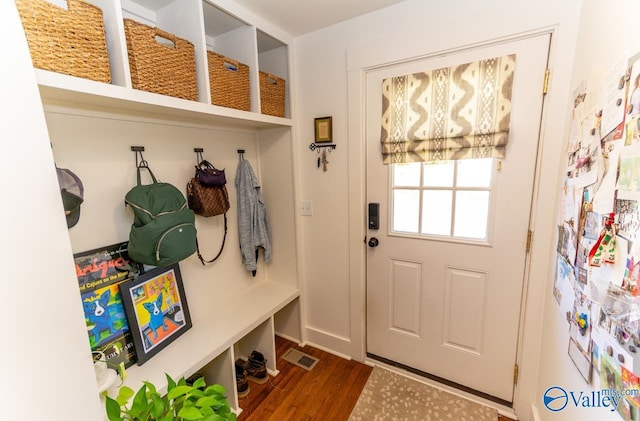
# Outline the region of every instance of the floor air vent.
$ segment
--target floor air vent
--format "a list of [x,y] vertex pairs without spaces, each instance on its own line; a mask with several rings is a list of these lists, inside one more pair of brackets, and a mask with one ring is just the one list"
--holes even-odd
[[312,370],[319,360],[316,358],[292,348],[289,348],[282,357],[283,359],[307,370]]

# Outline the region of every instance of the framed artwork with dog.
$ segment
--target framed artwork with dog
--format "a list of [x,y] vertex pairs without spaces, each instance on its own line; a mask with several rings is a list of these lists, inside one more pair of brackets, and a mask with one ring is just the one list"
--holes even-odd
[[125,310],[132,334],[137,356],[137,364],[142,365],[189,329],[192,325],[182,282],[179,266],[177,263],[170,266],[157,268],[139,276],[139,277],[120,284],[120,290]]

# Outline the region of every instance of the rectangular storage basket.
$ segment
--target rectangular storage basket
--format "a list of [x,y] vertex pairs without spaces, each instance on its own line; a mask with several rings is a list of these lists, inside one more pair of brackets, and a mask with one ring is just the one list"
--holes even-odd
[[250,101],[250,83],[249,66],[211,51],[207,51],[208,68],[210,83],[211,100],[212,104],[241,110],[250,111],[251,106]]
[[[133,88],[150,92],[196,101],[198,97],[196,76],[194,47],[192,43],[155,27],[150,26],[125,18],[124,23],[131,76]],[[159,42],[158,38],[170,41],[171,45]]]
[[102,82],[110,83],[111,78],[102,9],[80,0],[67,0],[68,10],[44,0],[15,0],[24,29],[28,43],[34,67],[47,70]]
[[280,117],[284,117],[285,109],[285,80],[265,72],[259,71],[260,87],[260,93],[261,113]]

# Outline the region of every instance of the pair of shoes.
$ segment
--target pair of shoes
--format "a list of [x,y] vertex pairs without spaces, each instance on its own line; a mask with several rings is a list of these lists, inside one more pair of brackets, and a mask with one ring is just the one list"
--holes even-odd
[[265,356],[259,352],[254,350],[251,354],[248,360],[244,364],[244,368],[246,372],[248,379],[255,382],[259,384],[265,384],[268,380],[268,375],[266,367],[267,360],[263,357]]
[[241,360],[237,360],[235,364],[236,382],[236,386],[237,390],[238,398],[241,399],[247,396],[250,390],[249,384],[247,378],[247,374]]

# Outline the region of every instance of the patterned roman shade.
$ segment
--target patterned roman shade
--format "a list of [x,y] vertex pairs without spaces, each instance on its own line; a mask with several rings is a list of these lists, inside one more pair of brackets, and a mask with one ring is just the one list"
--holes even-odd
[[385,79],[382,83],[382,124],[381,143],[384,163],[422,162],[492,157],[504,158],[508,140],[511,108],[511,95],[515,61],[515,54],[436,70]]

